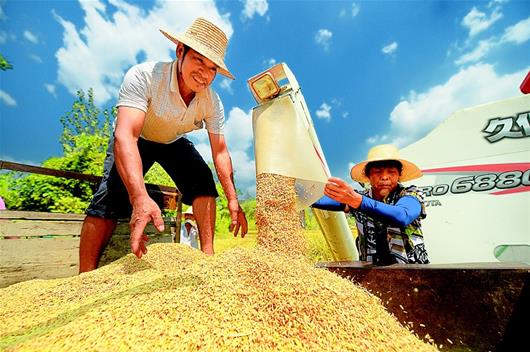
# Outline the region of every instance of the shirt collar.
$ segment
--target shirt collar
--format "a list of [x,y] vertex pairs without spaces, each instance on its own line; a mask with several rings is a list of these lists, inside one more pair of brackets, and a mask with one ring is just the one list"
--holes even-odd
[[178,70],[177,59],[175,59],[172,64],[170,80],[170,88],[171,92],[175,92],[179,93],[178,81],[177,74]]

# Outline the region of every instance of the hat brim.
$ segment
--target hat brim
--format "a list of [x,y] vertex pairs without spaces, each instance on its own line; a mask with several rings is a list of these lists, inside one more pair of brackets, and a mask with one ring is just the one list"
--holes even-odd
[[365,168],[368,163],[378,161],[388,161],[392,160],[401,162],[402,166],[403,166],[401,174],[399,178],[399,182],[404,182],[419,178],[423,175],[420,169],[415,164],[404,159],[388,158],[383,158],[381,159],[367,160],[353,166],[350,172],[351,178],[355,181],[363,183],[370,183],[369,179],[365,173]]
[[181,43],[191,48],[197,52],[210,60],[215,63],[218,67],[218,72],[223,75],[235,81],[235,78],[232,74],[228,69],[222,58],[216,57],[210,54],[208,49],[200,43],[194,41],[183,35],[173,35],[161,29],[159,29],[162,34],[171,41],[177,45]]

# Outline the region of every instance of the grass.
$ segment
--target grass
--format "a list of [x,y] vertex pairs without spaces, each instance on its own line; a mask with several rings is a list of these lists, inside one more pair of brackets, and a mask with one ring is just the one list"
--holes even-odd
[[214,246],[216,253],[221,253],[228,250],[238,247],[248,248],[252,248],[256,246],[257,240],[256,238],[257,234],[257,230],[249,230],[249,231],[244,238],[241,238],[239,234],[238,237],[234,237],[233,235],[229,234],[225,236],[216,236],[214,240]]
[[[333,259],[327,244],[320,230],[316,229],[317,230],[304,230],[304,235],[308,243],[309,249],[308,256],[312,262],[328,261],[332,261]],[[230,234],[224,235],[216,236],[214,243],[216,253],[220,253],[237,247],[250,248],[255,247],[257,242],[256,238],[257,234],[257,230],[251,229],[243,239],[239,235],[237,238]]]

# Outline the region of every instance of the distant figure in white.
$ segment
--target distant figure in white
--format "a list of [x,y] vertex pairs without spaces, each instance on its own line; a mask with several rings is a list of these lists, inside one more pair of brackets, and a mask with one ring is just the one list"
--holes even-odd
[[199,236],[197,225],[193,214],[193,210],[191,206],[183,213],[184,220],[181,224],[180,235],[180,243],[191,246],[192,248],[199,249],[198,240],[198,234]]

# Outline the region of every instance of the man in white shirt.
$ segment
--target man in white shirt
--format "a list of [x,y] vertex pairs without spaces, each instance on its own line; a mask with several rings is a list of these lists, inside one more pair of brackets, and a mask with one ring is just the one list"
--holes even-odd
[[183,214],[183,220],[181,226],[180,235],[180,239],[179,243],[187,245],[193,248],[197,249],[199,248],[198,241],[198,231],[195,219],[193,213],[192,207],[189,207]]
[[164,227],[160,209],[147,193],[143,176],[156,161],[170,174],[183,196],[183,203],[192,205],[200,234],[201,250],[210,256],[214,254],[213,241],[217,192],[211,171],[191,142],[185,138],[185,133],[204,127],[207,129],[214,163],[218,177],[228,201],[228,206],[232,220],[230,229],[237,236],[240,229],[243,238],[247,231],[247,220],[239,204],[233,179],[232,164],[223,133],[224,123],[224,110],[220,99],[210,86],[218,72],[234,80],[223,61],[227,43],[226,35],[212,23],[198,17],[183,35],[173,35],[161,30],[164,35],[176,44],[176,60],[172,62],[145,63],[134,66],[127,72],[119,92],[118,111],[113,139],[109,143],[103,179],[88,209],[81,233],[80,252],[80,273],[96,269],[104,246],[108,241],[115,227],[118,218],[131,216],[131,251],[140,259],[147,251],[145,243],[148,239],[144,232],[145,226],[151,221],[160,232]]

